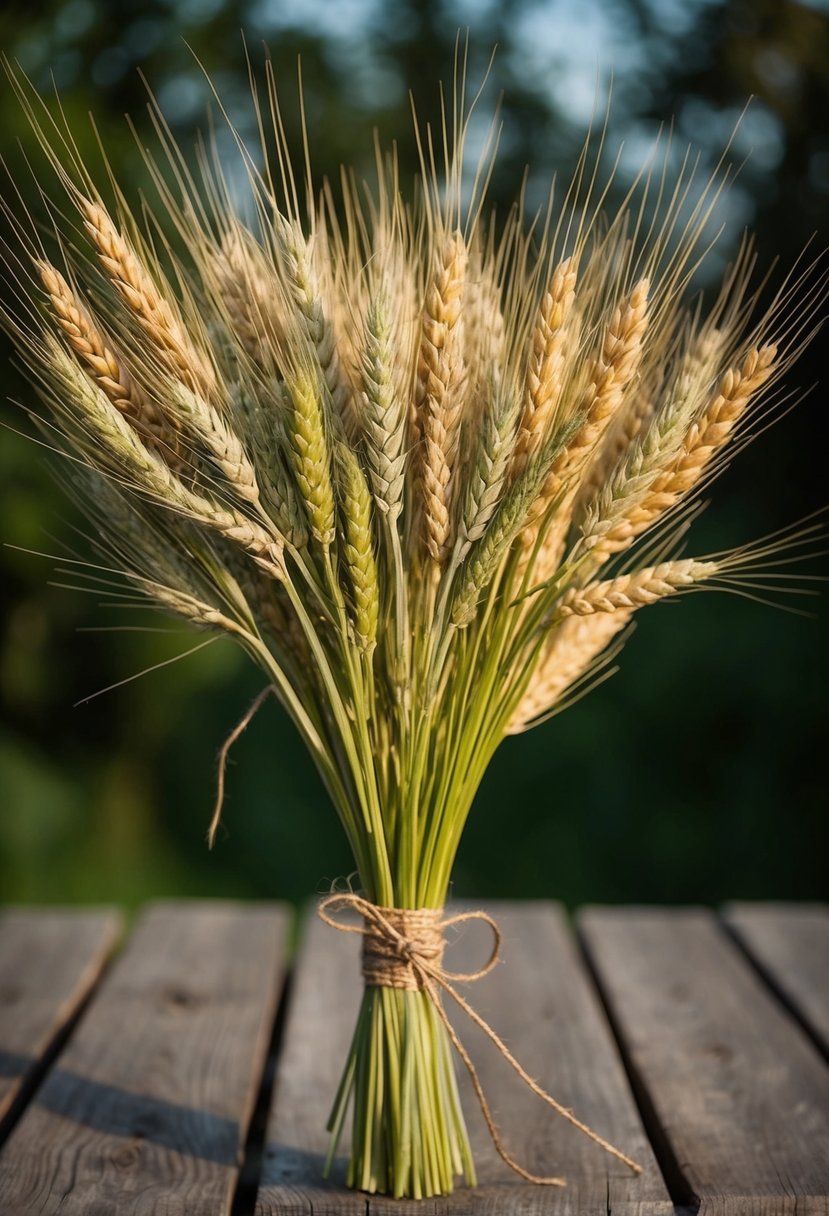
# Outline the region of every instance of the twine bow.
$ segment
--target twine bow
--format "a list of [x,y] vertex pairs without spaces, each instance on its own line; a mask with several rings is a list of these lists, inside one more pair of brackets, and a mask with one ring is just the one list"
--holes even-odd
[[[564,1178],[538,1176],[521,1166],[504,1147],[475,1066],[448,1017],[441,1001],[441,992],[446,993],[485,1034],[529,1089],[569,1123],[638,1175],[643,1168],[600,1136],[555,1099],[527,1073],[494,1030],[463,997],[454,985],[461,982],[471,982],[486,976],[498,962],[502,937],[494,918],[481,910],[465,912],[445,916],[442,909],[397,909],[381,907],[354,893],[338,893],[326,897],[319,906],[318,915],[327,925],[343,932],[363,935],[363,974],[366,985],[426,991],[469,1075],[495,1149],[505,1164],[525,1180],[538,1185],[566,1186]],[[493,932],[493,945],[489,959],[480,970],[468,973],[451,972],[443,967],[444,929],[471,921],[483,921]],[[352,908],[364,918],[362,927],[335,919],[333,912]]]

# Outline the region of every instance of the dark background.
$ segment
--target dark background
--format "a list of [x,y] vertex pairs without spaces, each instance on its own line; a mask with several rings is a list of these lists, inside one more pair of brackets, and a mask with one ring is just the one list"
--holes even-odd
[[[755,98],[734,142],[734,160],[748,160],[719,216],[728,224],[710,268],[715,276],[746,225],[757,231],[761,265],[790,265],[810,238],[825,249],[829,177],[829,6],[817,0],[498,0],[338,0],[234,0],[71,0],[50,4],[6,1],[0,16],[0,43],[45,91],[53,77],[84,153],[97,163],[87,111],[92,111],[117,173],[135,199],[144,175],[124,112],[149,134],[141,66],[185,149],[203,124],[208,91],[192,52],[202,61],[243,132],[252,130],[241,29],[256,60],[266,42],[274,59],[291,130],[296,131],[296,60],[301,57],[315,173],[336,176],[340,162],[369,167],[372,126],[398,144],[406,182],[416,164],[406,90],[413,88],[422,117],[435,113],[438,79],[450,81],[456,31],[471,27],[470,76],[478,81],[495,42],[499,47],[483,109],[504,92],[502,152],[492,186],[502,213],[530,164],[530,199],[541,199],[552,171],[570,172],[594,105],[603,110],[613,72],[610,149],[625,141],[617,194],[634,173],[661,123],[674,122],[677,151],[690,139],[712,167],[750,95]],[[456,891],[463,895],[554,896],[567,900],[718,901],[731,897],[810,898],[820,895],[826,872],[825,708],[829,675],[826,596],[809,603],[810,617],[786,614],[730,596],[698,595],[642,613],[617,675],[564,715],[499,750],[474,808],[456,872]],[[228,833],[212,854],[205,846],[219,744],[262,683],[226,640],[74,709],[77,700],[187,649],[198,639],[172,622],[167,632],[88,632],[115,622],[96,597],[56,588],[55,563],[7,547],[2,552],[0,783],[0,896],[17,900],[138,900],[171,893],[301,898],[352,868],[334,817],[289,722],[269,705],[235,749],[226,810]],[[712,508],[695,527],[693,552],[746,542],[826,503],[827,374],[821,386],[739,458],[714,489]],[[1,538],[10,545],[58,553],[81,522],[55,486],[39,449],[10,429],[0,435]],[[34,196],[17,142],[32,139],[5,81],[0,89],[0,151],[24,191]],[[826,339],[819,337],[791,375],[792,389],[820,381]],[[31,399],[3,349],[4,398]],[[9,428],[26,427],[20,410],[2,406]]]

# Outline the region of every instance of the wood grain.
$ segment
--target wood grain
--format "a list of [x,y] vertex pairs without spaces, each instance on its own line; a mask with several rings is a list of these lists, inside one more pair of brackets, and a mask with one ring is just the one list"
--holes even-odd
[[725,920],[760,970],[814,1037],[829,1056],[829,907],[822,904],[756,904],[734,903],[725,908]]
[[214,903],[158,905],[146,911],[71,1040],[0,1153],[0,1211],[5,1216],[60,1212],[62,1216],[122,1216],[214,1216],[229,1213],[243,1141],[259,1082],[281,984],[288,913],[277,907]]
[[696,1205],[703,1214],[767,1216],[790,1213],[826,1216],[829,1201],[829,1071],[815,1048],[707,910],[631,909],[587,909],[578,921],[634,1074],[642,1088],[642,1103],[653,1122],[652,1135],[665,1147],[667,1170],[683,1188],[677,1198]]
[[[312,914],[306,923],[278,1068],[256,1216],[286,1216],[298,1213],[387,1216],[391,1214],[465,1216],[545,1213],[628,1216],[674,1212],[643,1130],[611,1035],[562,913],[551,904],[497,905],[493,910],[504,932],[503,964],[482,981],[463,989],[475,1008],[503,1035],[515,1055],[557,1098],[646,1167],[639,1179],[551,1112],[522,1085],[483,1036],[460,1015],[452,1019],[472,1053],[507,1144],[526,1167],[541,1173],[564,1172],[570,1182],[566,1189],[536,1187],[522,1182],[497,1158],[466,1077],[460,1079],[480,1183],[476,1190],[461,1188],[453,1196],[416,1203],[346,1191],[342,1185],[344,1162],[340,1161],[332,1184],[322,1182],[321,1169],[327,1146],[325,1122],[353,1029],[360,994],[359,939],[325,928]],[[468,926],[447,955],[447,967],[464,970],[476,967],[488,955],[489,939],[481,928]]]
[[99,979],[120,933],[121,919],[113,909],[0,909],[0,1140],[46,1064],[59,1045],[68,1028]]

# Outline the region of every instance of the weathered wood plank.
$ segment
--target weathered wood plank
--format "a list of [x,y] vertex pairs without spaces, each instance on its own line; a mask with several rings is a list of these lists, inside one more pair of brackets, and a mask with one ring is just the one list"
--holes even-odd
[[[459,1216],[549,1213],[588,1216],[666,1214],[674,1212],[642,1127],[604,1016],[560,910],[549,904],[499,905],[493,910],[504,932],[504,963],[485,979],[464,989],[476,1009],[495,1026],[530,1072],[560,1100],[646,1167],[639,1179],[565,1123],[528,1092],[478,1030],[465,1023],[462,1013],[452,1018],[474,1058],[506,1142],[525,1166],[539,1173],[564,1172],[570,1182],[565,1190],[527,1185],[508,1170],[496,1155],[466,1077],[460,1079],[480,1183],[476,1190],[460,1189],[451,1197],[412,1204],[344,1190],[344,1161],[339,1161],[333,1183],[324,1184],[320,1172],[327,1147],[326,1118],[350,1040],[359,999],[359,939],[329,930],[310,917],[296,973],[278,1068],[256,1216],[287,1216],[299,1213],[386,1216],[412,1212]],[[481,929],[468,927],[447,956],[447,966],[465,971],[479,965],[490,944]]]
[[580,915],[579,924],[633,1072],[643,1090],[642,1105],[651,1112],[656,1143],[664,1142],[667,1174],[678,1181],[683,1202],[699,1203],[702,1214],[826,1214],[829,1204],[829,1071],[815,1048],[707,910],[629,909],[588,909]]
[[819,904],[754,904],[734,903],[725,908],[725,920],[759,968],[827,1053],[829,1053],[829,906]]
[[229,1212],[245,1133],[255,1099],[281,984],[288,913],[279,907],[214,903],[158,905],[146,911],[74,1035],[0,1153],[0,1211],[6,1216],[60,1212],[62,1216],[138,1216],[215,1216]]
[[113,909],[0,909],[0,1140],[44,1066],[98,980],[120,933],[121,919]]

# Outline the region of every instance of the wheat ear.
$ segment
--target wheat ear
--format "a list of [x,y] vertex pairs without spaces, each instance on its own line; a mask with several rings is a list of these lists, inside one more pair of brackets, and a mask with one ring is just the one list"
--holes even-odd
[[83,425],[103,451],[115,458],[117,475],[130,478],[138,489],[150,495],[155,501],[220,534],[244,548],[271,577],[282,579],[284,575],[283,547],[281,541],[258,524],[232,509],[223,508],[185,486],[164,460],[144,444],[137,433],[107,397],[50,335],[46,335],[45,341],[59,386],[65,387],[73,404],[79,408]]
[[489,404],[482,421],[476,459],[468,472],[465,499],[458,529],[457,555],[460,560],[468,551],[473,543],[483,535],[500,501],[510,468],[516,441],[516,428],[519,404],[515,396],[494,386],[489,395]]
[[436,564],[441,565],[447,556],[451,530],[450,503],[452,471],[458,447],[462,397],[459,389],[463,374],[460,327],[467,252],[459,232],[444,240],[426,291],[417,364],[416,419],[422,440],[420,467],[423,522],[427,552]]
[[586,468],[575,499],[575,510],[601,492],[618,467],[657,414],[657,398],[652,387],[640,384],[610,424],[608,430],[595,455]]
[[208,396],[215,384],[215,375],[209,362],[188,337],[169,302],[160,291],[142,263],[103,207],[82,197],[78,203],[87,230],[103,267],[116,290],[146,335],[150,338],[161,361],[172,370],[183,383],[202,395]]
[[471,433],[477,432],[481,408],[486,404],[492,379],[503,373],[507,358],[508,326],[503,309],[505,303],[501,270],[496,260],[490,260],[482,246],[480,235],[473,233],[473,242],[468,251],[463,296],[463,362],[465,377],[463,385],[462,429]]
[[338,444],[337,459],[341,474],[341,500],[344,535],[343,553],[353,593],[354,617],[354,630],[357,643],[366,653],[371,653],[376,643],[379,614],[379,583],[373,544],[370,491],[356,455],[346,444]]
[[513,476],[518,478],[524,470],[530,457],[538,450],[551,428],[564,383],[565,350],[567,334],[565,324],[575,296],[576,273],[574,258],[567,258],[558,264],[540,304],[531,337],[531,351],[527,369],[525,399],[514,456]]
[[212,404],[201,396],[194,393],[182,383],[172,389],[170,411],[205,447],[214,463],[224,475],[235,494],[244,501],[256,505],[260,500],[260,493],[255,469],[240,440],[229,424]]
[[620,549],[641,533],[699,483],[711,461],[730,439],[753,397],[772,375],[778,348],[772,343],[750,350],[740,367],[727,370],[698,420],[688,430],[683,439],[680,451],[671,458],[666,467],[654,481],[648,494],[632,508],[626,519],[619,524],[614,540]]
[[319,280],[314,267],[308,242],[296,223],[291,222],[280,216],[277,221],[278,248],[290,298],[296,308],[301,324],[315,353],[324,382],[336,411],[352,429],[353,424],[351,396],[342,376],[335,333],[324,306]]
[[585,672],[596,657],[625,626],[630,618],[630,610],[620,609],[611,613],[598,613],[588,616],[572,616],[563,620],[557,627],[552,638],[545,648],[528,686],[507,727],[507,734],[520,733],[535,723],[536,719],[551,709],[566,690]]
[[[198,624],[213,624],[233,632],[245,632],[238,618],[228,625],[218,618],[224,614],[208,598],[218,591],[228,603],[227,585],[236,581],[220,573],[218,586],[212,586],[202,577],[207,557],[212,575],[218,571],[213,554],[196,528],[181,519],[176,522],[176,540],[181,543],[171,548],[169,532],[159,533],[152,518],[153,510],[143,503],[143,508],[125,494],[113,478],[91,467],[82,467],[72,473],[72,483],[83,485],[105,535],[108,529],[117,529],[119,554],[124,560],[126,577],[151,600],[160,600],[168,607]],[[95,546],[106,555],[107,547],[99,543]],[[244,555],[239,555],[239,564],[247,567]],[[207,620],[207,613],[217,614],[211,622]],[[227,556],[236,556],[235,550],[229,550]]]
[[627,299],[617,306],[605,331],[600,354],[594,361],[578,412],[584,414],[584,420],[571,441],[554,463],[549,479],[550,483],[559,485],[570,472],[574,472],[594,449],[610,419],[622,403],[624,392],[636,373],[641,355],[643,339],[647,324],[649,280],[642,278],[634,287]]
[[296,485],[288,465],[280,438],[285,433],[285,421],[291,416],[290,395],[284,385],[273,377],[251,386],[246,380],[230,381],[227,391],[233,418],[237,420],[235,431],[246,436],[246,444],[265,511],[287,542],[296,549],[301,548],[307,542],[309,534],[307,516],[299,502]]
[[402,511],[406,462],[405,443],[407,418],[404,397],[396,389],[394,373],[394,359],[388,300],[381,294],[377,294],[370,303],[365,320],[363,347],[360,358],[363,387],[363,427],[366,441],[364,450],[373,492],[378,509],[394,521]]
[[53,312],[68,343],[113,404],[148,441],[170,445],[175,441],[176,436],[133,379],[63,275],[48,262],[37,260],[35,264],[49,298]]
[[624,460],[598,489],[585,507],[579,549],[591,551],[594,564],[627,547],[655,516],[654,507],[660,499],[654,488],[667,468],[673,464],[682,447],[694,414],[698,412],[700,398],[710,380],[711,360],[717,341],[709,335],[693,345],[684,357],[663,405],[654,415],[643,436],[632,441]]
[[186,619],[197,627],[208,628],[218,628],[230,633],[246,637],[249,633],[244,627],[225,614],[186,592],[147,579],[136,579],[136,583],[144,593],[155,599],[171,611]]
[[282,331],[281,318],[277,316],[276,279],[269,270],[258,244],[245,242],[240,232],[234,229],[223,237],[219,252],[212,259],[219,293],[235,339],[250,358],[260,365],[267,366],[278,346]]
[[682,559],[665,562],[608,580],[592,582],[581,588],[572,588],[559,600],[555,610],[555,617],[583,616],[599,613],[614,613],[621,609],[633,609],[650,604],[715,576],[721,570],[717,562]]
[[215,390],[215,377],[212,369],[185,333],[168,302],[159,291],[141,263],[102,208],[84,200],[82,206],[86,224],[98,251],[100,259],[115,287],[132,311],[144,331],[153,339],[155,346],[178,381],[170,392],[170,412],[181,428],[186,428],[202,443],[225,476],[237,496],[253,505],[259,502],[259,493],[255,473],[241,443],[210,400]]
[[[630,393],[612,421],[602,445],[586,471],[578,495],[578,503],[585,503],[598,494],[636,442],[667,409],[673,409],[678,399],[688,402],[710,382],[715,370],[714,361],[721,348],[723,333],[715,327],[695,337],[690,347],[682,357],[672,385],[666,385],[662,367],[652,369],[651,374]],[[665,391],[669,392],[669,406],[662,404]]]
[[750,351],[739,368],[729,370],[723,375],[716,393],[704,411],[700,420],[691,427],[683,443],[683,450],[670,473],[672,485],[681,494],[694,485],[715,453],[728,441],[751,399],[771,376],[778,349],[775,344],[769,343]]
[[617,306],[605,330],[600,351],[590,369],[588,384],[581,397],[576,415],[583,419],[570,442],[560,453],[550,470],[528,517],[528,525],[521,538],[526,552],[536,545],[540,524],[552,504],[564,494],[554,520],[547,529],[536,559],[535,568],[539,577],[545,578],[555,569],[568,528],[577,486],[566,487],[593,453],[610,420],[623,401],[625,390],[635,375],[641,358],[642,344],[647,325],[649,280],[643,278],[636,284],[628,297]]
[[528,512],[534,502],[552,461],[570,437],[572,426],[564,427],[561,433],[547,439],[538,454],[534,456],[522,477],[507,488],[490,522],[462,565],[460,584],[452,601],[451,622],[458,628],[465,628],[474,617],[481,594],[494,577],[504,557],[525,523]]
[[288,428],[289,452],[295,475],[314,536],[325,549],[330,548],[335,538],[335,504],[330,471],[330,461],[322,406],[317,385],[311,377],[301,374],[287,385],[292,405],[292,416]]
[[156,350],[179,383],[171,392],[171,409],[176,421],[184,426],[201,442],[224,473],[237,496],[253,505],[259,503],[259,491],[254,470],[241,443],[211,401],[215,391],[215,375],[211,366],[185,332],[169,304],[104,209],[83,199],[81,205],[86,224],[107,273],[146,334],[152,339]]

